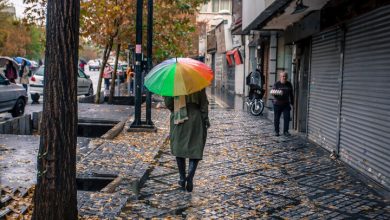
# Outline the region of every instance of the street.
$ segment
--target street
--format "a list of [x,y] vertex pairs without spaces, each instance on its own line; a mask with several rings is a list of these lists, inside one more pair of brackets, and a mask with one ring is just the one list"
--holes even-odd
[[[42,107],[43,99],[44,97],[41,96],[39,100],[40,104],[32,104],[32,100],[29,93],[28,102],[25,108],[25,113],[28,114],[34,112],[36,112],[41,111]],[[96,93],[98,84],[99,76],[99,71],[89,71],[89,69],[87,65],[85,68],[85,73],[90,76],[90,78],[92,81],[94,92],[95,95]],[[0,113],[0,122],[6,120],[13,117],[10,115],[12,114],[4,112],[6,113]],[[102,80],[102,84],[101,91],[104,91],[104,80]],[[78,97],[81,98],[85,96],[83,95]]]
[[[89,75],[91,80],[92,80],[94,92],[95,95],[97,91],[98,82],[99,78],[99,75],[100,71],[90,71],[88,67],[88,65],[85,66],[85,70],[84,72],[88,75]],[[102,84],[101,91],[104,91],[104,79],[102,79]]]

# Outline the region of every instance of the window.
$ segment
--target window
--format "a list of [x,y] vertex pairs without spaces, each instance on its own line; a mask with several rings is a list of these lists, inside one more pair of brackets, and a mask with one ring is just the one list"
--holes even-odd
[[78,69],[78,74],[80,78],[87,78],[84,72],[80,69]]
[[231,1],[229,0],[220,0],[220,7],[219,11],[224,10],[226,10],[230,12],[232,10],[230,9],[231,3],[230,5]]
[[219,10],[219,0],[213,0],[212,3],[212,12],[218,12]]
[[200,12],[205,13],[207,12],[208,8],[208,4],[205,4],[201,6],[200,11]]
[[44,74],[44,67],[42,66],[40,67],[39,68],[34,74],[35,75],[43,76]]
[[4,76],[0,74],[0,84],[3,85],[6,81],[5,77],[2,77]]
[[231,12],[231,0],[212,0],[212,11],[215,12],[226,11]]

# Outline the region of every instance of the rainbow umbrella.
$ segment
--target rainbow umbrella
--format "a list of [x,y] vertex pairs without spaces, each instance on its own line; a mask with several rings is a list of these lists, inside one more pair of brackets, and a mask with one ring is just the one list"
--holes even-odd
[[149,72],[145,78],[145,86],[152,92],[164,96],[174,96],[187,95],[199,91],[204,88],[210,85],[211,81],[213,77],[213,73],[210,67],[203,63],[199,61],[189,58],[172,58],[161,63],[156,66]]

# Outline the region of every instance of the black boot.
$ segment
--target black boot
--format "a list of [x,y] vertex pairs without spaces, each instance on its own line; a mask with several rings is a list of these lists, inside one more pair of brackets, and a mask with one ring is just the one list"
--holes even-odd
[[183,190],[185,189],[186,175],[186,167],[185,158],[177,157],[176,158],[176,159],[179,171],[180,179],[178,182],[178,183]]
[[186,188],[188,192],[192,192],[193,188],[193,180],[197,167],[199,160],[197,159],[190,159],[189,162],[189,166],[187,179],[187,183]]

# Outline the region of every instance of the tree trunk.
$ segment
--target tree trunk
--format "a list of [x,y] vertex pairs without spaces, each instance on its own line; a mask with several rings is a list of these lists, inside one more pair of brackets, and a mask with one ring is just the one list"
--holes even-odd
[[44,92],[45,96],[43,107],[43,116],[41,126],[41,131],[39,151],[37,163],[38,170],[37,183],[34,195],[34,208],[32,218],[36,220],[47,219],[72,220],[78,218],[77,203],[76,168],[77,121],[77,86],[78,64],[79,24],[80,0],[52,0],[47,2],[47,10],[45,68]]
[[[121,44],[117,44],[116,55],[115,63],[114,67],[114,71],[112,77],[110,92],[109,99],[108,103],[111,104],[112,104],[115,88],[115,84],[117,73],[118,61],[120,49]],[[119,88],[119,85],[118,86]]]
[[111,37],[105,47],[105,49],[103,55],[103,60],[101,68],[100,67],[99,77],[96,94],[95,99],[95,104],[99,104],[100,98],[101,87],[104,70],[105,67],[107,63],[107,61],[111,52],[112,47],[113,43],[113,38]]

